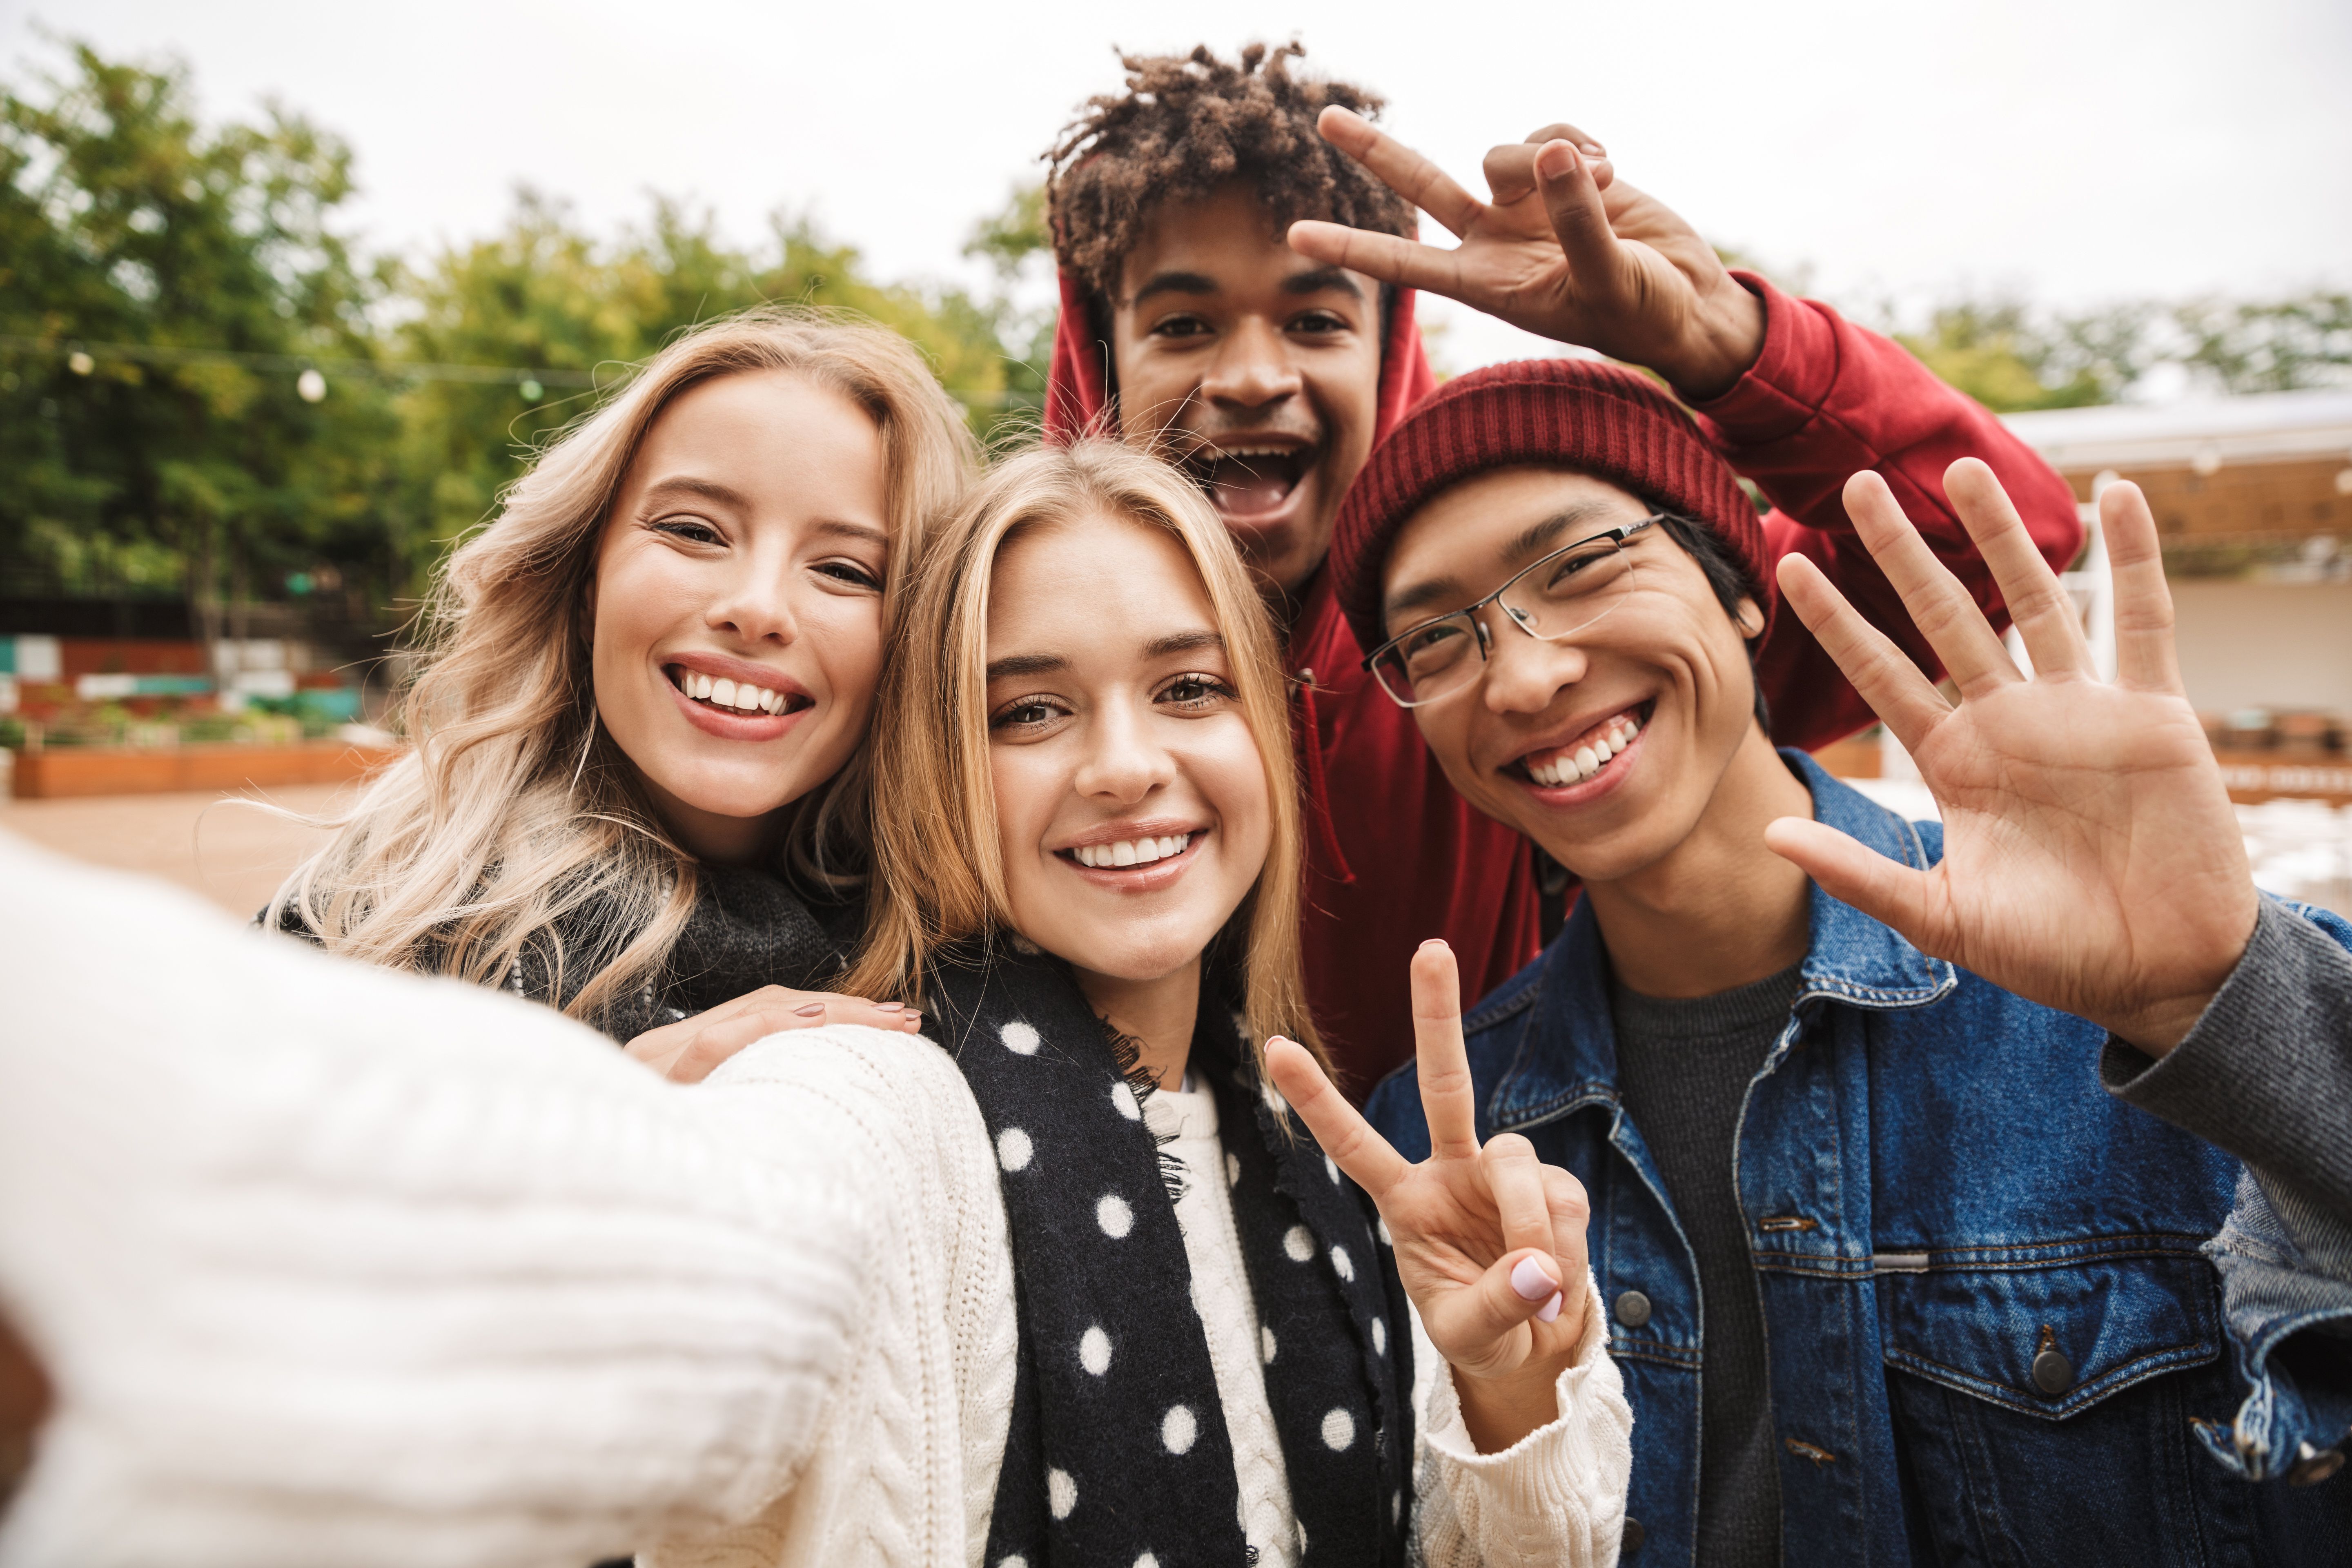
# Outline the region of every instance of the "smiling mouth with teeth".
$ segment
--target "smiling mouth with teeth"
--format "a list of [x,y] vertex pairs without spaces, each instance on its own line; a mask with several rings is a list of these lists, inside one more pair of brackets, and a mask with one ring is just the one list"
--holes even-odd
[[1519,760],[1528,777],[1540,787],[1561,787],[1592,780],[1632,743],[1643,726],[1645,704],[1609,719],[1567,745],[1530,753]]
[[669,666],[665,669],[673,685],[685,696],[701,704],[734,713],[774,715],[798,711],[813,705],[813,699],[800,692],[782,692],[724,678],[717,678],[679,666]]
[[1317,458],[1313,448],[1209,445],[1195,454],[1187,466],[1222,515],[1243,519],[1276,512],[1290,497]]
[[1183,853],[1195,835],[1187,833],[1171,836],[1147,837],[1114,843],[1080,846],[1059,852],[1083,866],[1092,868],[1126,868],[1149,864]]

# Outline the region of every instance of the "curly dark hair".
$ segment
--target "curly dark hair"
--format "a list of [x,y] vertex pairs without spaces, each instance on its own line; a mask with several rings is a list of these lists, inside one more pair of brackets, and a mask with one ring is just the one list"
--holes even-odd
[[1306,52],[1294,42],[1276,47],[1252,43],[1230,64],[1202,45],[1184,56],[1121,56],[1128,91],[1091,98],[1047,154],[1049,211],[1057,262],[1100,299],[1113,295],[1125,260],[1155,205],[1169,198],[1197,199],[1236,176],[1254,179],[1260,201],[1278,226],[1309,216],[1412,237],[1416,232],[1415,208],[1319,136],[1315,121],[1322,107],[1336,104],[1370,119],[1385,100],[1350,84],[1296,77],[1288,65]]

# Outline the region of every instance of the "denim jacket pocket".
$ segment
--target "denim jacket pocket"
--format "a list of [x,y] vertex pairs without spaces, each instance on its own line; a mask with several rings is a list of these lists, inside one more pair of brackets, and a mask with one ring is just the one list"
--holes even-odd
[[2212,1266],[2198,1252],[2198,1237],[2138,1236],[1928,1251],[1922,1269],[1882,1275],[1877,1282],[1887,1364],[2027,1415],[2062,1421],[2149,1377],[2217,1360],[2224,1342]]

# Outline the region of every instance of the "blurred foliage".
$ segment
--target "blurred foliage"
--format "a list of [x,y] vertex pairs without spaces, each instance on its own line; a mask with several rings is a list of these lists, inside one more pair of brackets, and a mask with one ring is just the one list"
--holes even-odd
[[2318,290],[2274,301],[2193,300],[2184,303],[2140,301],[2074,314],[2040,310],[2015,300],[1958,300],[1933,309],[1924,327],[1893,333],[1942,379],[2000,412],[2068,407],[2113,402],[2160,366],[2175,366],[2193,384],[2231,395],[2285,391],[2342,384],[2352,367],[2352,293]]
[[156,587],[205,595],[222,575],[271,574],[286,562],[338,554],[365,561],[383,536],[381,502],[394,430],[385,399],[351,395],[327,405],[304,401],[292,374],[261,374],[236,363],[163,364],[71,353],[80,342],[202,347],[247,355],[367,358],[374,345],[367,313],[373,289],[329,218],[352,192],[349,149],[300,117],[272,105],[261,123],[204,129],[194,121],[185,75],[112,63],[86,47],[71,50],[72,75],[0,93],[0,335],[54,346],[0,355],[0,574],[71,592]]

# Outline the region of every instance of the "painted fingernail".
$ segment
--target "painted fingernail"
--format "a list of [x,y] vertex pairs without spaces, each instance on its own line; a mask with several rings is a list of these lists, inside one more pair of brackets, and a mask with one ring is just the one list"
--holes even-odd
[[904,1010],[904,1004],[896,1001],[875,1003],[877,1010],[885,1013],[893,1013]]
[[1422,950],[1427,950],[1433,948],[1445,949],[1448,945],[1443,938],[1432,938],[1426,940],[1420,945]]
[[812,1017],[824,1016],[825,1009],[822,1003],[810,1003],[793,1010],[796,1016]]
[[1538,1259],[1531,1256],[1521,1260],[1511,1272],[1510,1280],[1515,1290],[1526,1300],[1536,1301],[1559,1295],[1559,1282],[1547,1272]]
[[1557,1320],[1564,1307],[1564,1294],[1555,1291],[1548,1302],[1534,1314],[1538,1321],[1549,1323]]
[[1582,152],[1592,157],[1605,157],[1605,150],[1600,143],[1588,140],[1576,144]]

